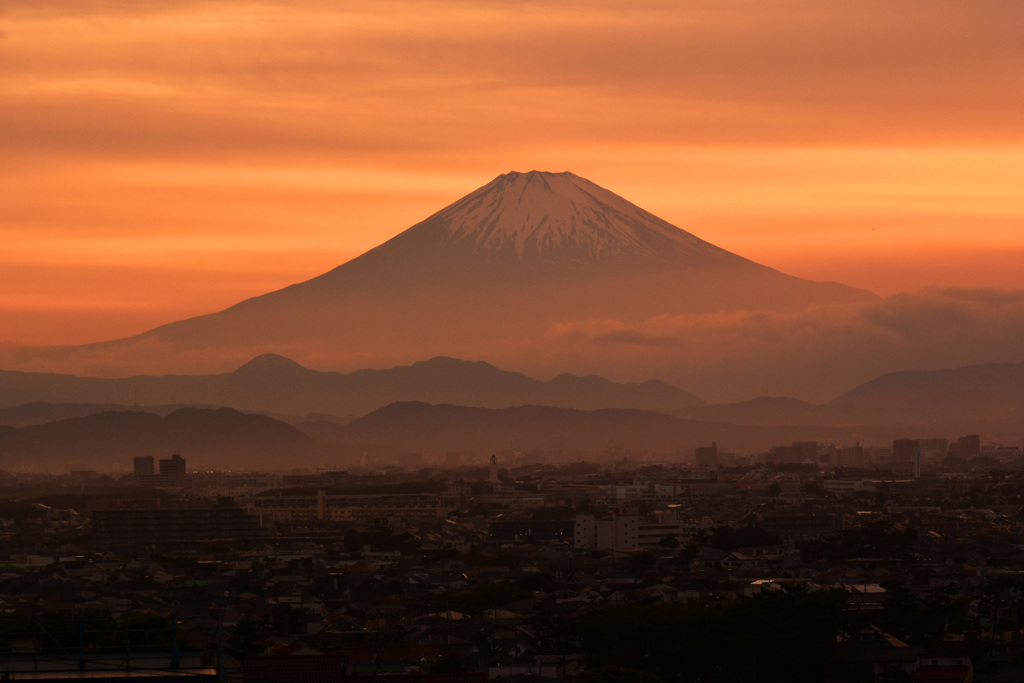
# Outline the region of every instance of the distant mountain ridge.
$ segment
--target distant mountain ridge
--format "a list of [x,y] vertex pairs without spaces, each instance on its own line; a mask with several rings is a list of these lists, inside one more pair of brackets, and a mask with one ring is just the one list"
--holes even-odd
[[1024,363],[997,363],[929,371],[907,371],[888,373],[855,388],[829,403],[829,409],[850,415],[862,421],[876,420],[885,415],[899,414],[915,419],[949,420],[967,417],[988,421],[999,420],[1024,422]]
[[[395,463],[410,454],[429,455],[435,463],[443,453],[473,454],[462,464],[484,466],[491,452],[511,450],[539,453],[550,463],[583,458],[597,460],[655,453],[673,461],[692,458],[693,448],[716,441],[731,448],[753,449],[785,437],[786,430],[707,423],[677,418],[664,413],[627,409],[580,410],[545,406],[520,406],[498,409],[406,402],[387,405],[344,426],[333,424],[327,433],[314,425],[290,425],[263,415],[246,415],[230,409],[179,409],[165,416],[139,411],[109,411],[20,428],[0,426],[0,466],[3,470],[59,473],[74,469],[93,469],[103,472],[129,471],[135,456],[167,457],[170,453],[181,453],[191,469],[288,471],[299,466],[344,469],[360,465],[366,453],[375,464]],[[821,432],[805,432],[812,439]]]
[[137,400],[143,405],[197,404],[300,416],[317,413],[356,417],[397,401],[417,401],[497,408],[528,404],[585,409],[610,408],[631,408],[668,411],[702,404],[701,400],[686,391],[654,380],[640,384],[614,383],[599,377],[579,377],[565,373],[546,383],[519,373],[504,371],[489,364],[442,357],[385,370],[361,370],[346,374],[311,370],[285,357],[268,353],[246,363],[232,373],[190,376],[141,376],[118,379],[76,377],[69,375],[0,371],[0,420],[4,409],[35,402],[122,405],[131,405]]
[[674,413],[685,418],[763,426],[798,425],[906,425],[908,429],[916,425],[939,432],[950,430],[960,433],[981,431],[1005,435],[1012,441],[1024,439],[1024,363],[1000,363],[927,371],[908,371],[887,373],[850,390],[830,401],[817,405],[790,398],[763,398],[732,404],[707,405],[684,409]]
[[[316,464],[343,469],[357,464],[364,452],[384,463],[409,454],[473,453],[482,465],[485,454],[494,451],[533,451],[550,461],[584,458],[618,458],[644,454],[670,461],[691,459],[694,448],[716,442],[723,451],[757,453],[798,440],[813,440],[840,445],[858,442],[880,445],[897,438],[953,438],[972,433],[983,434],[983,440],[1017,444],[1024,440],[1024,362],[925,372],[890,373],[856,388],[825,404],[814,405],[786,398],[764,398],[731,405],[695,405],[672,416],[666,412],[625,408],[580,409],[526,404],[492,408],[406,400],[389,403],[343,425],[313,418],[291,425],[264,415],[245,415],[234,409],[176,409],[163,416],[132,410],[106,411],[29,426],[0,426],[0,469],[39,471],[75,463],[80,467],[127,470],[133,455],[163,455],[180,451],[197,467],[284,470]],[[248,389],[263,383],[269,390],[294,373],[314,379],[334,373],[314,373],[281,357],[261,357],[232,373],[249,377]],[[445,358],[395,370],[432,378],[443,388],[445,367],[478,366],[480,382],[509,373],[529,387],[534,380],[485,365]],[[29,405],[0,410],[0,416],[44,419],[65,412],[86,413],[90,406]],[[607,388],[600,378],[569,378],[574,385],[579,379]],[[311,382],[296,391],[317,391]],[[390,371],[367,371],[369,377]]]
[[692,462],[695,448],[717,443],[721,451],[751,454],[767,452],[773,445],[787,445],[797,440],[815,440],[825,443],[853,443],[858,438],[881,443],[903,435],[890,427],[876,430],[859,427],[806,425],[796,428],[780,425],[747,425],[681,418],[655,412],[624,409],[580,410],[527,405],[498,409],[404,402],[387,405],[339,429],[333,438],[338,451],[393,457],[411,453],[467,452],[476,454],[482,466],[488,453],[499,451],[534,452],[546,462],[566,462],[582,459],[598,460],[651,457],[655,462]]
[[716,246],[657,217],[617,195],[575,174],[533,171],[504,174],[356,258],[314,278],[237,303],[224,310],[166,324],[132,337],[76,347],[23,350],[5,355],[11,366],[107,377],[164,372],[219,374],[265,352],[283,355],[309,366],[345,371],[369,365],[384,367],[436,356],[471,357],[540,375],[567,369],[581,375],[607,371],[630,377],[652,373],[671,379],[673,369],[702,361],[684,356],[662,357],[656,364],[620,347],[616,332],[666,317],[741,311],[796,312],[812,307],[877,302],[877,295],[842,284],[815,282],[787,275]]
[[284,357],[268,354],[251,360],[232,373],[206,376],[177,376],[110,379],[0,371],[0,425],[23,426],[110,410],[129,410],[137,396],[148,410],[166,414],[184,405],[199,407],[227,406],[239,410],[269,413],[290,419],[321,415],[353,419],[392,404],[405,402],[496,409],[530,405],[585,410],[613,408],[661,412],[700,422],[769,427],[792,426],[925,425],[929,428],[994,432],[1011,436],[1024,429],[1024,363],[990,364],[942,370],[887,373],[820,405],[785,397],[764,397],[732,404],[707,404],[686,391],[654,380],[640,384],[614,383],[604,379],[563,374],[545,382],[483,363],[441,357],[385,370],[362,370],[347,374],[313,371]]
[[464,450],[543,449],[569,456],[575,452],[613,451],[620,449],[636,452],[652,449],[689,456],[694,446],[716,440],[723,441],[728,431],[727,426],[679,419],[663,413],[622,409],[582,410],[525,405],[499,409],[475,408],[450,405],[434,405],[418,402],[400,402],[383,407],[349,424],[344,431],[349,444],[370,447],[389,453],[408,451]]
[[141,411],[108,411],[19,428],[0,427],[0,468],[33,472],[66,472],[70,465],[102,471],[130,471],[134,456],[168,457],[172,453],[182,453],[190,467],[237,469],[286,469],[294,462],[315,462],[320,456],[319,447],[310,437],[291,425],[262,415],[249,415],[227,408],[212,410],[184,408],[163,416]]

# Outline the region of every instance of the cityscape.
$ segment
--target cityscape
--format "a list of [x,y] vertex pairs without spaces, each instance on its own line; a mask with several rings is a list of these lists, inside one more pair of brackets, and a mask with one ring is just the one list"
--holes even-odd
[[0,2],[0,617],[0,681],[272,683],[1024,683],[1024,105],[1024,6],[1018,2],[643,0],[148,1]]
[[70,675],[180,677],[254,681],[345,680],[612,680],[643,676],[667,680],[1012,680],[1020,669],[1021,588],[1024,583],[1022,451],[965,434],[955,439],[900,439],[883,446],[797,442],[749,455],[724,453],[711,443],[671,463],[655,462],[642,453],[605,453],[603,458],[555,464],[542,453],[448,453],[431,464],[421,453],[416,467],[363,465],[345,470],[270,472],[205,470],[181,454],[135,457],[121,473],[80,470],[61,475],[7,474],[2,478],[3,605],[4,672],[13,679],[64,680]]

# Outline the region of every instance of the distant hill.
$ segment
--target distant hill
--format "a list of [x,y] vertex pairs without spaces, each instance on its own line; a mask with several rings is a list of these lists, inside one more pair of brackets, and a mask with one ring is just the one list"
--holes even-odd
[[[0,409],[0,425],[15,427],[23,427],[79,417],[83,417],[109,411],[136,411],[140,410],[127,404],[61,403],[49,403],[42,400]],[[218,408],[222,406],[185,406],[180,404],[171,406],[147,406],[144,412],[165,415],[184,407],[197,407]]]
[[[296,426],[305,439],[344,461],[369,450],[426,452],[534,447],[566,452],[575,450],[602,451],[618,447],[691,455],[693,447],[716,441],[724,448],[754,453],[796,440],[883,443],[894,438],[937,437],[953,438],[972,432],[990,440],[1019,445],[1024,438],[1024,364],[994,364],[927,372],[893,372],[861,385],[831,401],[817,405],[786,397],[768,397],[732,404],[706,405],[689,393],[663,383],[617,384],[598,377],[559,376],[547,383],[483,363],[441,357],[388,370],[364,370],[346,374],[313,371],[280,356],[264,355],[227,374],[203,376],[137,377],[117,380],[0,371],[0,404],[23,402],[0,410],[0,425],[23,427],[113,410],[128,411],[128,397],[147,397],[157,404],[145,412],[168,416],[186,405],[203,408],[226,405],[239,410],[265,413]],[[7,467],[11,450],[0,450],[0,469]],[[198,440],[183,450],[204,451]],[[55,403],[64,399],[97,403]],[[255,467],[240,459],[240,466]]]
[[[488,452],[506,449],[526,451],[541,448],[552,461],[604,454],[608,457],[651,452],[687,460],[692,459],[695,448],[717,442],[724,450],[765,451],[790,435],[784,428],[750,427],[682,419],[661,413],[623,409],[581,410],[535,406],[520,406],[501,409],[489,409],[407,402],[389,405],[350,423],[344,430],[347,448],[354,452],[361,450],[386,454],[409,452],[465,451]],[[810,438],[824,438],[835,431],[820,432],[812,429],[803,431]]]
[[[346,424],[314,419],[293,425],[263,415],[247,415],[232,409],[181,408],[164,415],[135,411],[109,411],[20,428],[0,425],[0,470],[66,473],[69,469],[128,470],[135,455],[162,457],[181,452],[191,466],[203,469],[239,469],[286,470],[317,465],[343,469],[357,465],[365,452],[377,464],[400,462],[404,454],[420,453],[436,464],[449,452],[472,453],[482,466],[490,453],[513,450],[552,462],[654,457],[658,461],[692,461],[695,447],[717,443],[721,452],[758,453],[799,440],[841,444],[863,443],[883,444],[896,438],[954,437],[973,432],[1015,444],[1018,438],[1002,439],[1000,427],[978,418],[949,418],[945,421],[902,422],[889,415],[877,416],[877,422],[810,422],[828,418],[829,406],[812,406],[784,399],[771,399],[730,406],[710,406],[697,412],[719,416],[719,421],[686,419],[659,412],[630,409],[585,410],[531,405],[495,409],[419,402],[394,402]],[[873,387],[880,395],[861,387],[846,398],[848,411],[891,395],[897,389],[907,391],[907,384],[889,378]],[[751,423],[724,422],[731,411]],[[929,383],[922,377],[913,377],[911,387]],[[756,411],[767,406],[767,419]],[[806,410],[807,421],[801,421],[799,411]]]
[[1005,439],[1015,444],[1024,439],[1024,363],[981,365],[942,370],[888,373],[861,385],[824,404],[816,405],[790,398],[763,398],[732,404],[706,405],[676,411],[676,415],[684,418],[749,425],[771,426],[792,425],[846,426],[862,425],[901,427],[906,437],[918,430],[930,430],[929,434],[950,437],[966,433],[982,432],[994,439]]
[[[268,354],[258,357],[230,373],[190,376],[142,376],[116,379],[79,377],[70,375],[0,371],[0,409],[22,406],[18,411],[0,410],[0,424],[26,424],[32,413],[53,418],[88,414],[87,408],[66,409],[70,414],[60,415],[58,409],[45,410],[39,403],[69,404],[132,405],[136,399],[144,405],[187,405],[226,406],[241,410],[303,416],[312,413],[356,417],[397,401],[416,401],[496,408],[528,404],[585,409],[622,408],[669,411],[702,404],[701,400],[686,391],[657,381],[619,384],[597,377],[580,377],[564,374],[547,383],[519,373],[504,371],[489,364],[442,357],[386,370],[362,370],[346,373],[312,371],[282,356]],[[37,404],[33,410],[23,405],[30,403]]]
[[830,414],[844,416],[848,421],[875,422],[897,414],[908,420],[958,421],[975,420],[989,423],[995,421],[1020,424],[1024,423],[1024,363],[1005,363],[969,366],[944,370],[888,373],[853,389],[827,404]]
[[296,462],[313,462],[320,455],[318,445],[295,427],[262,415],[248,415],[226,408],[211,410],[183,408],[164,416],[139,411],[109,411],[20,428],[0,427],[0,469],[39,472],[65,472],[69,463],[103,471],[131,470],[133,456],[167,457],[173,453],[182,453],[190,466],[215,469],[288,469]]
[[680,416],[695,419],[751,425],[798,425],[822,423],[832,423],[825,416],[823,407],[788,397],[763,397],[731,404],[714,404],[679,410],[676,414]]
[[[864,444],[887,445],[897,438],[954,438],[971,433],[983,433],[984,439],[1014,444],[1024,440],[1024,421],[1001,423],[978,417],[907,421],[894,414],[879,416],[876,421],[857,422],[838,418],[829,423],[828,408],[786,399],[764,399],[740,404],[735,412],[728,406],[710,406],[691,411],[701,415],[715,415],[716,419],[687,418],[655,412],[625,409],[580,410],[537,406],[519,406],[497,409],[405,402],[389,405],[344,425],[322,421],[310,421],[295,425],[343,460],[353,464],[363,452],[388,463],[401,454],[420,453],[438,456],[448,452],[474,452],[482,466],[488,453],[505,450],[542,451],[545,461],[654,456],[663,461],[692,461],[695,447],[717,443],[722,453],[757,454],[801,440],[840,445]],[[767,412],[757,411],[767,405]]]
[[0,409],[0,425],[15,427],[22,427],[78,417],[83,417],[101,412],[127,409],[124,405],[113,404],[67,403],[51,403],[44,401],[35,401]]
[[772,431],[682,420],[663,413],[626,409],[582,410],[537,406],[490,409],[402,401],[379,409],[345,426],[335,423],[311,422],[295,427],[263,415],[247,415],[231,409],[178,409],[165,416],[140,411],[109,411],[20,428],[0,426],[0,470],[61,473],[73,468],[106,471],[128,471],[133,456],[167,457],[170,453],[181,453],[192,467],[204,469],[250,469],[281,470],[319,465],[342,468],[357,464],[362,453],[370,453],[375,462],[387,462],[404,453],[428,453],[436,456],[451,451],[475,451],[483,461],[489,453],[506,449],[543,450],[554,460],[578,457],[597,458],[656,452],[683,460],[692,456],[694,447],[717,441],[724,444],[750,446],[774,439]]

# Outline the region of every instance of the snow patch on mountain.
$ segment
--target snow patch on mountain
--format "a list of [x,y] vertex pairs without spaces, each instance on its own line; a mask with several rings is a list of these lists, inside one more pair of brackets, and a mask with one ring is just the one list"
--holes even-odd
[[682,256],[687,260],[740,262],[744,260],[670,224],[596,184],[568,172],[558,173],[533,171],[526,173],[513,172],[505,174],[430,217],[420,225],[443,226],[450,246],[468,247],[474,252],[510,255],[524,262],[593,263],[619,257],[654,259],[660,261],[677,260]]

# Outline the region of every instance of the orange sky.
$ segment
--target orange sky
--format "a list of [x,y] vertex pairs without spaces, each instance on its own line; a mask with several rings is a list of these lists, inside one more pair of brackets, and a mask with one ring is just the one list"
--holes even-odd
[[178,318],[219,310],[241,299],[318,275],[399,232],[498,175],[511,170],[572,170],[719,246],[798,276],[838,280],[885,294],[934,286],[1024,287],[1024,93],[1019,82],[1024,69],[1024,6],[1015,0],[971,2],[896,0],[829,3],[816,0],[770,3],[753,0],[571,2],[382,0],[371,3],[334,0],[189,2],[66,0],[58,3],[0,3],[0,342],[32,344],[79,343],[126,336]]

